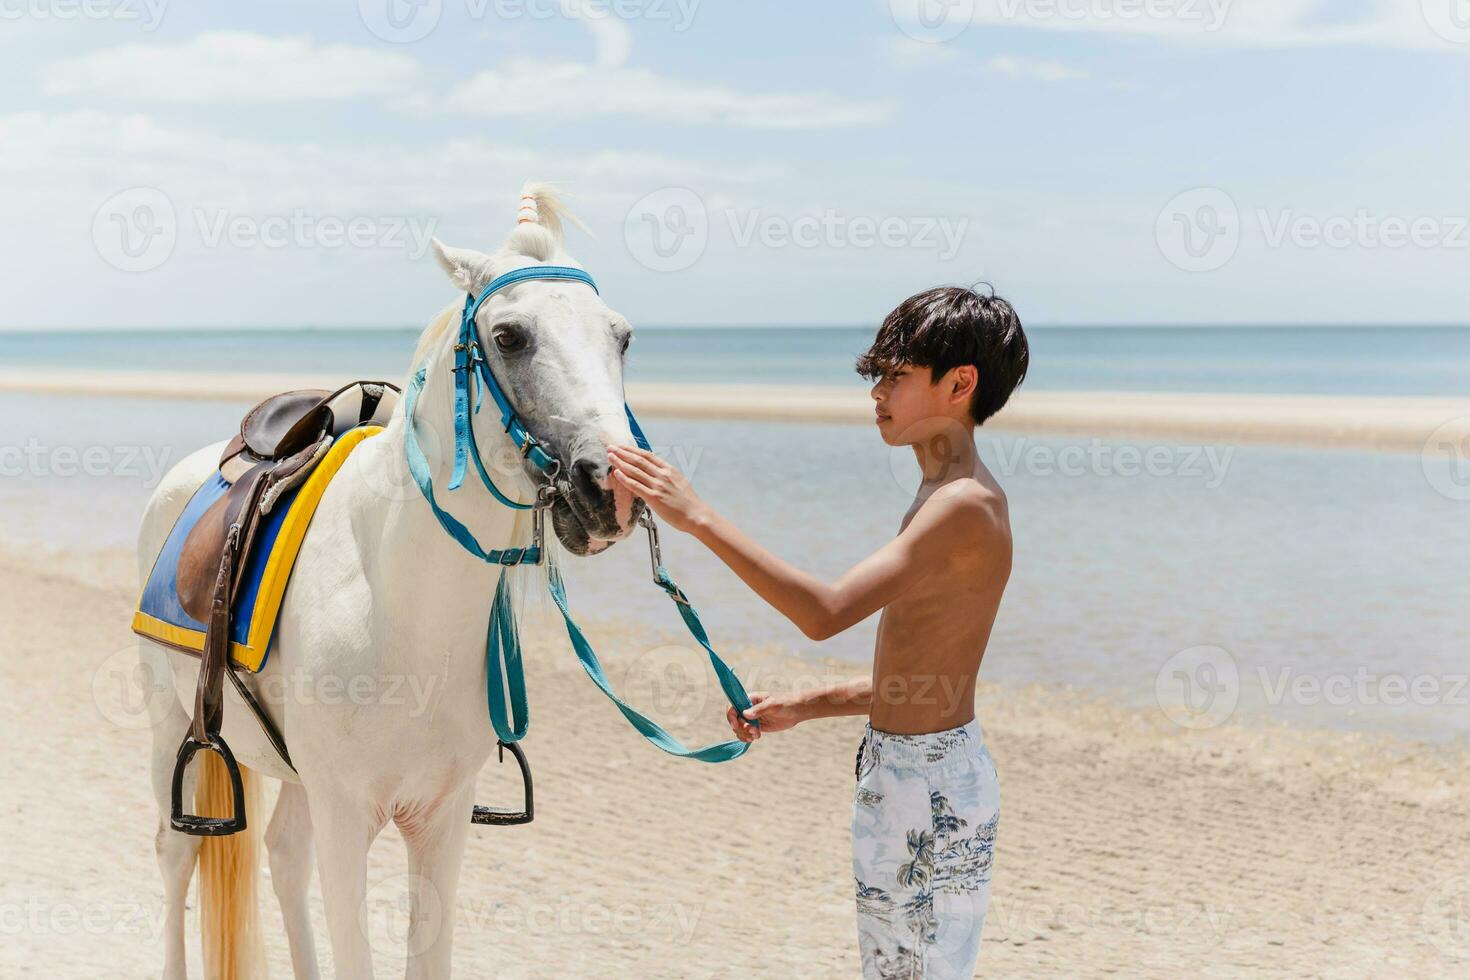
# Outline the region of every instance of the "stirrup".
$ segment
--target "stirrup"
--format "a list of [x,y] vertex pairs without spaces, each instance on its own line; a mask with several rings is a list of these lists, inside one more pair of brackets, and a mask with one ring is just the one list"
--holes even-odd
[[[190,732],[185,737],[179,749],[172,780],[170,825],[175,830],[189,835],[210,837],[231,835],[247,829],[244,787],[240,771],[229,747],[218,733],[209,735],[206,741],[197,741]],[[182,794],[185,771],[193,756],[201,750],[209,750],[219,755],[229,773],[233,799],[233,815],[229,817],[208,817],[184,813]]]
[[473,807],[471,822],[477,825],[509,826],[530,823],[534,818],[533,790],[531,772],[525,755],[517,744],[499,741],[500,762],[503,763],[505,750],[509,749],[518,763],[524,787],[524,810],[518,811],[477,805]]

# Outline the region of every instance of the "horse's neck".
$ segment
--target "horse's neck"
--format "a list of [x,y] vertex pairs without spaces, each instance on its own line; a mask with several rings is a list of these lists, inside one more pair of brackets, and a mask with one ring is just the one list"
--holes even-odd
[[[401,411],[378,437],[365,444],[374,450],[364,455],[347,498],[352,511],[365,573],[380,584],[386,613],[412,623],[413,635],[432,648],[462,650],[483,657],[485,620],[500,569],[473,557],[442,527],[409,472],[405,454],[406,420]],[[418,402],[418,434],[430,461],[436,502],[468,528],[486,551],[530,543],[514,540],[517,512],[496,501],[482,483],[471,461],[463,484],[453,492],[447,489],[452,469],[454,430],[447,387],[429,383]],[[485,460],[505,459],[511,442],[493,421],[493,410],[488,401],[476,433]],[[503,489],[518,498],[524,489],[507,481]],[[439,433],[442,437],[431,441],[428,434]]]

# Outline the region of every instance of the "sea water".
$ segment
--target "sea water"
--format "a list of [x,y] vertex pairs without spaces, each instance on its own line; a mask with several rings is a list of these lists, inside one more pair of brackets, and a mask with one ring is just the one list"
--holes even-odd
[[[1470,739],[1470,652],[1469,496],[1455,493],[1446,462],[1405,454],[1033,437],[980,430],[980,453],[1008,492],[1015,538],[1015,566],[982,673],[995,682],[1071,685],[1152,710],[1181,653],[1207,647],[1213,664],[1235,670],[1239,718],[1262,717],[1305,725],[1382,730],[1435,739]],[[655,448],[685,469],[703,496],[775,553],[824,578],[833,579],[893,536],[911,499],[917,476],[908,450],[890,450],[868,426],[649,419],[647,427]],[[189,451],[228,435],[246,404],[0,394],[0,540],[6,550],[132,549],[142,507],[161,473]],[[819,645],[808,640],[746,590],[734,576],[690,538],[665,530],[665,561],[696,603],[719,646],[774,645],[838,661],[819,675],[863,674],[871,658],[875,618]],[[640,652],[673,643],[688,648],[688,671],[703,670],[702,658],[661,591],[648,580],[648,557],[640,536],[591,559],[568,559],[565,570],[574,611],[581,619],[630,625]]]

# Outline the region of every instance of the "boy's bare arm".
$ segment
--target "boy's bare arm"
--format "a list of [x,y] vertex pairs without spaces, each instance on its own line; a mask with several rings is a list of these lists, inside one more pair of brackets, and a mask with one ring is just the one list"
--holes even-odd
[[802,722],[815,719],[869,714],[872,697],[872,678],[865,677],[850,681],[788,694],[751,692],[752,705],[741,717],[733,707],[727,708],[727,720],[739,740],[750,742],[759,738],[761,734],[787,730]]
[[835,583],[826,583],[774,555],[700,500],[681,473],[649,451],[617,446],[610,453],[615,478],[623,481],[672,527],[692,533],[741,578],[755,592],[811,638],[819,641],[842,631],[873,614],[911,588],[923,575],[935,569],[954,548],[972,546],[988,523],[978,511],[981,505],[964,494],[935,495],[921,507],[905,529],[893,540],[843,574]]

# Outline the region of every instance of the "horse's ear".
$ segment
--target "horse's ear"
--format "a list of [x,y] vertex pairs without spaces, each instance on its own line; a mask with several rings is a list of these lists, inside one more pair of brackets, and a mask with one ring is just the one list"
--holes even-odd
[[468,292],[473,292],[491,279],[491,257],[475,250],[446,246],[435,237],[431,243],[436,257],[456,288]]

